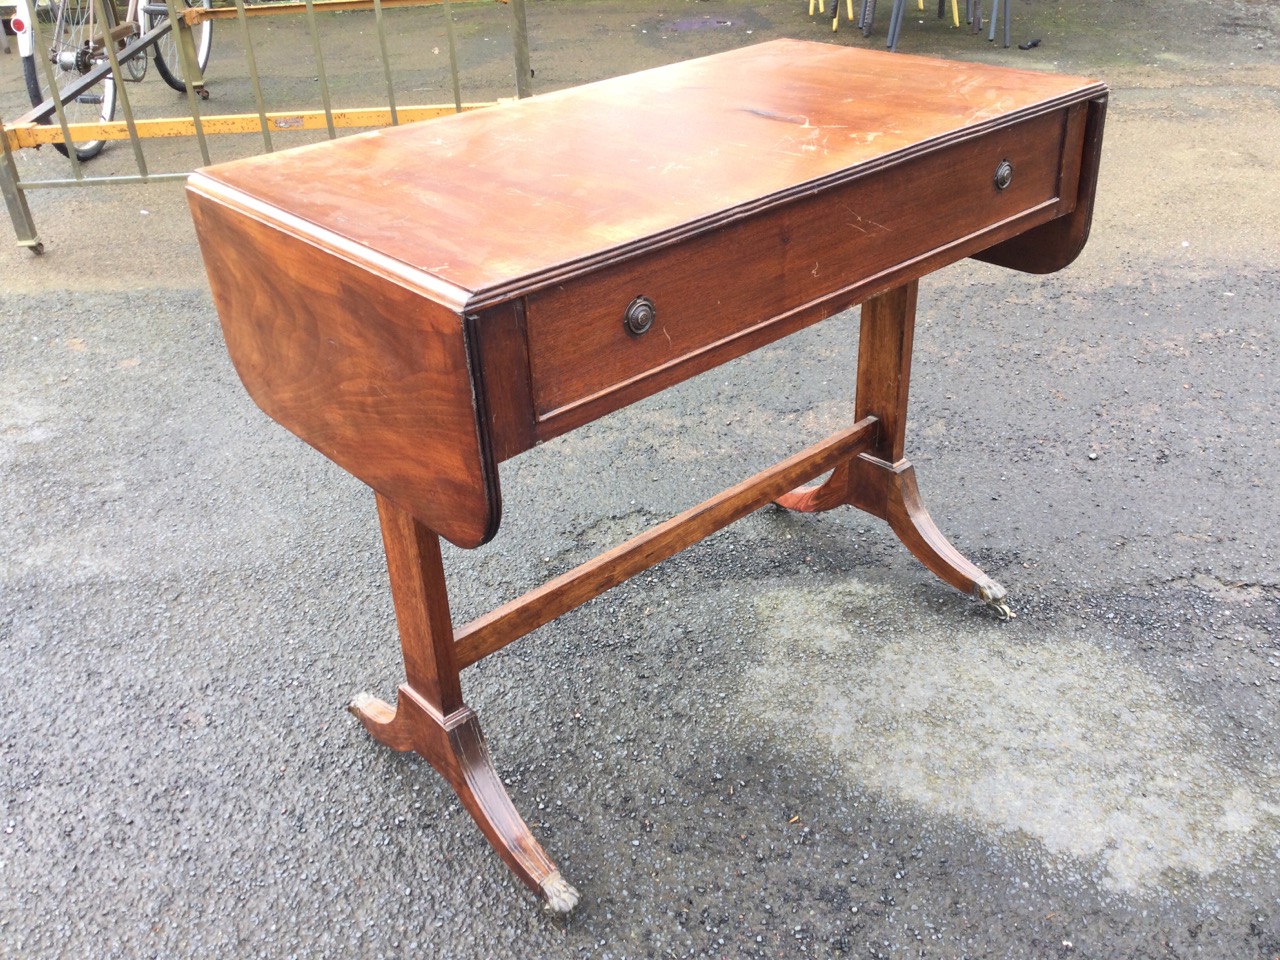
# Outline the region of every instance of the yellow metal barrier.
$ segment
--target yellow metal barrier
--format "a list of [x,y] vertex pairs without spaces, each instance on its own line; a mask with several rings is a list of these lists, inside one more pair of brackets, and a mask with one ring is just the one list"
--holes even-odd
[[[360,108],[356,109],[334,109],[328,116],[321,110],[203,116],[201,122],[204,134],[250,134],[259,132],[261,117],[265,117],[270,128],[278,131],[326,130],[330,116],[335,128],[343,129],[380,127],[392,125],[391,109],[387,108]],[[64,142],[62,127],[29,122],[4,128],[10,149],[17,150]],[[196,123],[191,117],[134,120],[133,128],[140,139],[188,137],[196,134]],[[106,123],[69,123],[68,128],[73,141],[96,140],[121,141],[131,139],[129,125],[125,120]],[[459,112],[454,104],[441,105],[403,106],[397,108],[398,122],[402,123],[434,118]],[[490,102],[462,103],[462,112],[495,105]]]

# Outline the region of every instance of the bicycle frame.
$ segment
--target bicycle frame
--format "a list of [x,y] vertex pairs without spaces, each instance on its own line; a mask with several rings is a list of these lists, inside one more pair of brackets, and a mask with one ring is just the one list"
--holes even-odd
[[[15,14],[11,19],[20,58],[34,55],[37,34],[35,25],[36,9],[31,0],[15,0]],[[106,42],[108,33],[114,33],[116,29],[127,24],[133,25],[133,29],[122,35],[111,38],[118,41],[134,37],[147,37],[146,8],[145,0],[129,0],[124,17],[118,19],[116,24],[92,36],[95,46],[94,55],[95,59],[102,55],[95,45]],[[97,4],[90,6],[90,24],[97,19]],[[120,7],[111,0],[107,0],[107,6],[117,12]],[[161,29],[151,30],[157,40],[164,34]],[[70,65],[62,64],[64,70]]]

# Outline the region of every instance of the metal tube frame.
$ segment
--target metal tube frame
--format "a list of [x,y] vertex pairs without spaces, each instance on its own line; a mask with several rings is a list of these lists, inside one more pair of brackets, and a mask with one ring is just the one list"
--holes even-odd
[[38,236],[25,194],[26,185],[21,183],[2,119],[0,119],[0,191],[3,197],[20,246],[25,247],[37,255],[43,253],[44,247]]
[[[274,151],[271,129],[317,129],[321,113],[330,139],[337,137],[337,128],[395,125],[415,119],[490,106],[462,101],[451,0],[306,0],[245,6],[245,0],[234,0],[234,6],[178,8],[174,0],[164,0],[169,19],[120,47],[105,43],[106,60],[9,125],[0,122],[0,190],[19,244],[39,254],[44,251],[27,200],[28,190],[183,181],[189,172],[151,172],[141,141],[152,137],[195,136],[204,165],[211,163],[207,133],[261,133],[264,153]],[[385,7],[443,5],[449,46],[453,108],[435,105],[404,107],[397,105],[383,17]],[[306,11],[321,88],[324,111],[269,112],[266,107],[248,25],[248,17]],[[329,10],[373,10],[386,90],[386,107],[335,110],[331,102],[315,14]],[[238,21],[257,113],[203,117],[199,102],[208,97],[198,66],[192,28],[205,20],[233,18]],[[175,31],[190,118],[141,119],[135,116],[120,66],[131,57],[155,45],[171,28]],[[137,175],[87,176],[73,146],[77,139],[129,140]],[[63,105],[109,76],[125,120],[72,123]],[[71,177],[62,178],[22,179],[17,158],[18,150],[56,142],[67,143]],[[517,97],[532,95],[525,0],[501,0],[510,4]],[[110,28],[116,15],[112,0],[92,0],[94,18]],[[57,91],[55,71],[49,57],[36,53],[47,91]],[[46,49],[39,18],[33,17],[37,52]]]

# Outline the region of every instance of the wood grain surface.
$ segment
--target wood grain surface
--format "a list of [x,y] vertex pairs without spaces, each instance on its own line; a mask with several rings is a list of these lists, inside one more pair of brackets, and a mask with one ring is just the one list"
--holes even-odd
[[427,523],[430,528],[459,546],[476,547],[492,537],[500,520],[497,480],[483,436],[462,318],[412,286],[263,222],[194,184],[187,192],[228,351],[249,395],[270,416],[358,478]]
[[1068,141],[1063,160],[1075,162],[1074,178],[1065,175],[1062,189],[1064,196],[1074,187],[1077,201],[1070,213],[1022,233],[974,255],[978,259],[1025,272],[1044,274],[1063,269],[1079,255],[1087,241],[1090,231],[1101,157],[1107,98],[1102,96],[1071,108],[1073,112],[1086,112],[1086,121],[1081,131],[1079,145]]
[[293,214],[321,231],[388,256],[471,294],[469,309],[514,296],[639,249],[653,248],[913,156],[1105,93],[1104,85],[1079,78],[789,40],[779,40],[525,100],[512,105],[398,127],[219,166],[203,174]]
[[[562,409],[623,382],[669,364],[687,364],[692,355],[793,310],[857,289],[858,284],[881,278],[902,266],[917,265],[911,280],[933,268],[922,257],[1029,213],[1042,223],[1059,214],[1059,178],[1068,117],[1065,108],[984,134],[940,152],[923,155],[743,219],[673,247],[644,255],[529,295],[527,328],[538,419],[552,419],[570,412]],[[628,333],[621,321],[628,303],[637,295],[649,296],[657,309],[653,327],[641,337]],[[1006,190],[997,189],[993,178],[1001,161],[1011,163],[1014,175]],[[851,305],[848,295],[833,305],[833,311]],[[1067,210],[1076,200],[1073,183]]]

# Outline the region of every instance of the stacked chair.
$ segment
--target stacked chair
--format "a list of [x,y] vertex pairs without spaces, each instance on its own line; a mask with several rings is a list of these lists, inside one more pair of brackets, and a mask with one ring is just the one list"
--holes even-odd
[[[1003,46],[1007,48],[1011,42],[1011,0],[991,0],[989,23],[989,41],[995,41],[997,21],[1003,13]],[[891,51],[896,51],[901,27],[906,15],[907,0],[894,0],[891,12],[886,45]],[[877,0],[860,0],[856,24],[866,37],[872,32]],[[983,24],[982,17],[982,0],[965,0],[965,18],[973,33],[981,33]],[[832,31],[838,28],[841,10],[840,0],[832,0]],[[809,0],[809,15],[813,16],[816,12],[825,14],[825,0]],[[960,25],[959,0],[950,0],[950,5],[953,24],[957,29]],[[855,21],[853,0],[846,0],[847,21]],[[938,0],[937,16],[941,18],[945,17],[948,0]],[[919,11],[925,10],[925,0],[916,0]]]

